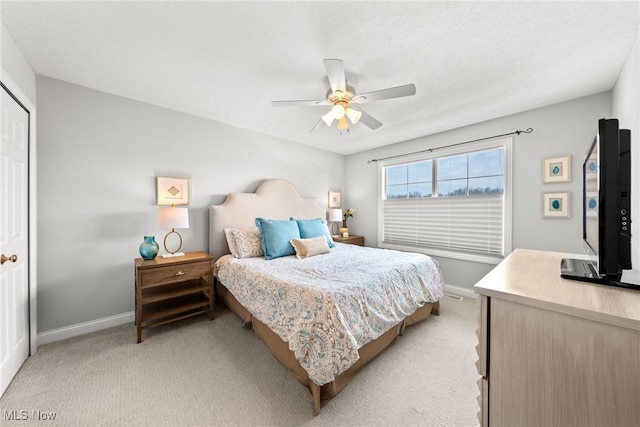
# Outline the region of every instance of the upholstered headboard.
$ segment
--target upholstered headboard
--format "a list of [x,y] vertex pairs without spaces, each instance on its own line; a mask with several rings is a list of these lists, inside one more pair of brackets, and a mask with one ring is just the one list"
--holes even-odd
[[256,228],[255,221],[256,216],[268,219],[288,219],[292,217],[303,219],[321,218],[325,219],[326,209],[320,205],[315,198],[301,196],[291,182],[281,179],[269,179],[260,184],[254,193],[229,193],[225,201],[219,205],[210,206],[209,223],[209,252],[216,259],[230,252],[224,234],[224,228],[250,229]]

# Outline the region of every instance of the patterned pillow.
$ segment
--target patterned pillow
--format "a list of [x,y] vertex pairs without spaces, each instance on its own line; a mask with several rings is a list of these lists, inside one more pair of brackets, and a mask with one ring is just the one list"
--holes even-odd
[[224,233],[230,253],[235,257],[238,258],[237,249],[236,251],[235,242],[231,232],[234,229],[228,228],[224,228]]
[[236,253],[232,255],[237,258],[244,258],[264,256],[261,244],[260,234],[259,234],[258,230],[244,230],[232,229],[230,232],[232,236],[234,243]]
[[324,236],[320,236],[311,238],[303,239],[291,239],[290,243],[294,248],[296,253],[296,257],[300,259],[317,255],[329,253],[330,249],[327,240]]

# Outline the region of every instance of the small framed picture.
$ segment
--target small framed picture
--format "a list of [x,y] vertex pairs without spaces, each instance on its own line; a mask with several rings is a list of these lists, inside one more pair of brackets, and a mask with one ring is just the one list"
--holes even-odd
[[339,192],[331,192],[331,190],[328,194],[328,208],[339,208],[341,203],[341,193]]
[[157,205],[163,206],[180,205],[189,205],[189,180],[184,178],[156,177],[157,197]]
[[554,193],[546,192],[542,194],[543,214],[544,218],[569,218],[570,214],[570,192],[556,192]]
[[544,158],[542,163],[543,183],[554,183],[571,182],[571,158],[570,154],[565,156],[560,156]]

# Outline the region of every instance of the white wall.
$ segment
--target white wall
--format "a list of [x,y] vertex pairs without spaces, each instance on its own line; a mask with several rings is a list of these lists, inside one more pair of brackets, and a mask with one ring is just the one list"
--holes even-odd
[[37,77],[39,119],[38,184],[39,188],[38,225],[40,231],[38,241],[39,261],[38,330],[43,332],[130,312],[134,309],[134,258],[139,257],[138,248],[145,235],[154,235],[161,240],[168,231],[156,229],[155,176],[187,177],[191,179],[190,229],[181,231],[185,251],[208,250],[208,205],[222,203],[227,193],[253,191],[265,178],[283,178],[293,182],[302,195],[315,197],[326,205],[328,191],[343,189],[345,161],[344,156],[272,138],[200,118],[44,77]]
[[623,272],[623,281],[640,284],[640,141],[640,67],[639,63],[640,51],[640,45],[637,39],[613,90],[612,103],[612,117],[619,118],[620,126],[631,130],[632,178],[632,248],[632,258],[633,270]]
[[[534,129],[533,133],[514,136],[513,159],[513,248],[526,248],[553,251],[582,253],[581,234],[581,166],[584,155],[596,129],[598,119],[611,116],[611,93],[607,92],[481,123],[369,151],[348,156],[346,167],[346,206],[356,208],[358,214],[350,220],[350,229],[354,234],[364,234],[367,246],[377,246],[377,163],[366,164],[371,159],[401,154],[530,128]],[[447,284],[470,290],[476,282],[495,266],[438,257]],[[571,183],[542,184],[541,164],[544,157],[566,154],[572,155],[572,179]],[[542,217],[541,194],[550,191],[571,191],[571,217],[567,219],[546,219]]]

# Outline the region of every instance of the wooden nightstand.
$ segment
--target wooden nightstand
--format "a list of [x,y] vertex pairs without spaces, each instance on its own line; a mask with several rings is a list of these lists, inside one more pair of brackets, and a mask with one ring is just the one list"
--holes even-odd
[[192,252],[182,257],[170,258],[164,258],[158,257],[153,260],[146,260],[139,258],[135,260],[135,312],[137,332],[137,343],[142,342],[142,330],[195,316],[207,312],[211,321],[214,317],[214,298],[213,259],[207,252]]
[[364,246],[364,236],[356,235],[351,235],[348,237],[332,237],[335,242],[351,244],[360,246]]

